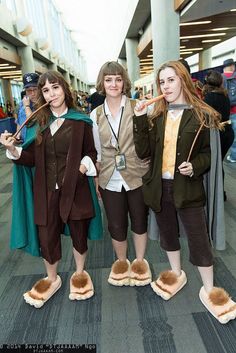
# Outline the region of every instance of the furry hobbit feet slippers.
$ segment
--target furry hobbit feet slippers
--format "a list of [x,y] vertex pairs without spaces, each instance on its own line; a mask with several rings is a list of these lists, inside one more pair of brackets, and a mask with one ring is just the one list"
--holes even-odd
[[187,282],[187,280],[186,275],[184,271],[181,271],[181,275],[177,276],[176,274],[171,271],[165,271],[160,274],[160,275],[157,280],[151,283],[151,286],[155,293],[160,296],[165,300],[168,300],[173,297],[176,293],[182,289]]
[[118,260],[116,260],[113,264],[111,270],[108,280],[108,284],[109,283],[115,286],[128,286],[130,283],[130,264],[129,260],[124,261]]
[[57,274],[57,279],[53,282],[49,280],[48,279],[47,277],[36,282],[34,286],[33,286],[31,290],[23,294],[23,296],[26,302],[27,303],[35,307],[36,308],[40,308],[44,305],[46,301],[50,299],[61,286],[61,279]]
[[220,288],[214,287],[209,294],[205,291],[204,287],[203,286],[200,290],[199,295],[201,301],[206,308],[220,323],[225,324],[229,321],[235,319],[236,317],[236,303],[230,298],[228,293],[222,288]]
[[89,275],[86,271],[83,271],[83,273],[79,274],[75,272],[71,277],[70,282],[70,290],[69,299],[72,300],[85,300],[93,296],[94,294],[94,289],[92,281]]
[[144,259],[141,261],[136,259],[132,262],[130,270],[130,286],[144,286],[150,283],[151,281],[151,273],[150,268],[148,262]]

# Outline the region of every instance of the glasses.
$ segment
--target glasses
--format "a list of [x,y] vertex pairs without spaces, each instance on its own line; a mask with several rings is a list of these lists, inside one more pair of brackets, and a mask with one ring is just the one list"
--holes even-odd
[[38,90],[38,88],[33,88],[29,89],[26,89],[26,93],[28,94],[32,93],[36,93]]

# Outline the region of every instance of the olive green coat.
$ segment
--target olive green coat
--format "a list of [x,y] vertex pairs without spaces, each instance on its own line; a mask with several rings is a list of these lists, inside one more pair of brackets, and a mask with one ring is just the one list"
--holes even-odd
[[[177,140],[176,159],[174,177],[174,200],[176,208],[197,207],[205,205],[206,198],[203,183],[203,174],[209,170],[211,158],[210,141],[210,134],[209,129],[205,128],[202,129],[194,146],[190,160],[192,164],[194,173],[193,177],[181,175],[178,170],[178,166],[183,162],[186,161],[195,136],[200,126],[199,122],[194,115],[194,110],[184,110],[180,123]],[[164,146],[165,120],[163,116],[154,119],[154,125],[151,129],[146,115],[134,117],[134,139],[137,156],[142,159],[151,157],[151,163],[150,170],[143,176],[143,191],[145,203],[157,213],[161,210],[160,204],[162,192],[162,158]]]

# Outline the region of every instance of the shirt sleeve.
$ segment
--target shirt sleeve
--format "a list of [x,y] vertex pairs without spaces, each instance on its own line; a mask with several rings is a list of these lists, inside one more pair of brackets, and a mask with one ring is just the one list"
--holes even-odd
[[81,164],[85,165],[85,166],[87,170],[87,172],[85,174],[88,176],[96,176],[97,174],[96,169],[93,162],[89,156],[84,156],[81,161]]
[[21,155],[22,151],[22,147],[17,147],[16,145],[15,149],[16,148],[18,155],[18,157],[14,156],[9,150],[6,150],[6,156],[8,159],[15,160],[19,159]]
[[96,109],[95,109],[91,112],[90,117],[93,122],[93,135],[95,147],[97,151],[97,161],[100,162],[101,160],[101,144],[99,134],[98,126],[96,120]]

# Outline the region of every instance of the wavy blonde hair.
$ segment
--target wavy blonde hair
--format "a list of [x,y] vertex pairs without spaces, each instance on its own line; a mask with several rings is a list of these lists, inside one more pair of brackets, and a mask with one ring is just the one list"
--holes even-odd
[[[189,73],[182,63],[178,61],[168,61],[160,66],[157,72],[156,78],[156,82],[158,95],[162,94],[160,87],[160,72],[167,68],[172,68],[180,79],[185,100],[188,105],[192,106],[196,113],[196,117],[200,123],[204,123],[204,126],[208,127],[221,129],[220,124],[220,114],[199,98]],[[162,115],[166,116],[168,109],[168,104],[165,99],[161,99],[161,100],[155,103],[153,111],[149,118],[152,126],[155,119]]]

